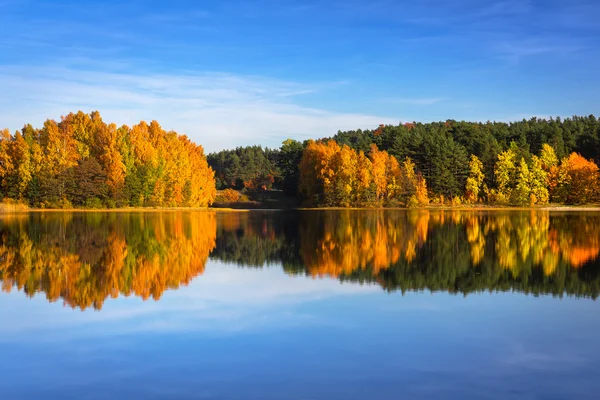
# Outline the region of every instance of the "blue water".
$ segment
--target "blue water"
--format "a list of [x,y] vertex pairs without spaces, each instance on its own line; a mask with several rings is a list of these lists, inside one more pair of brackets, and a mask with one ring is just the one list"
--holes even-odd
[[49,303],[41,293],[30,299],[18,291],[0,295],[0,344],[3,348],[0,365],[0,392],[5,399],[55,398],[67,399],[162,398],[197,399],[353,399],[372,398],[533,399],[594,398],[600,391],[600,340],[600,308],[598,302],[589,299],[537,297],[516,293],[472,294],[466,297],[444,293],[387,293],[372,285],[362,285],[283,274],[281,268],[245,269],[209,260],[204,274],[186,287],[166,292],[159,301],[143,301],[133,296],[107,300],[101,311],[83,311],[63,306],[60,301]]
[[600,399],[600,227],[599,213],[374,211],[366,212],[335,211],[299,213],[38,213],[0,216],[0,400],[9,399],[303,399]]

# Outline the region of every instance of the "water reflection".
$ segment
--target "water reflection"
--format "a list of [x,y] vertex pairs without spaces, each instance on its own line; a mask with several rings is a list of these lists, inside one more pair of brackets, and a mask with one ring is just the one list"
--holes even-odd
[[600,292],[600,213],[552,213],[544,211],[503,212],[355,211],[267,212],[235,213],[189,212],[134,213],[40,213],[6,216],[0,218],[0,276],[4,292],[16,288],[31,296],[42,291],[50,302],[61,299],[71,307],[100,309],[106,298],[132,294],[145,299],[159,299],[165,290],[178,288],[202,273],[209,257],[246,267],[281,266],[287,273],[336,279],[346,282],[374,283],[387,290],[438,290],[464,294],[486,290],[510,290],[527,293],[582,296],[596,298]]
[[315,277],[332,277],[344,281],[377,283],[387,290],[439,290],[464,293],[486,290],[512,290],[533,294],[549,293],[557,295],[565,294],[596,298],[600,292],[600,213],[552,213],[548,211],[493,212],[461,211],[408,211],[354,211],[346,210],[283,214],[219,214],[217,246],[211,257],[240,264],[257,266],[280,263],[287,272],[304,274]]
[[67,305],[83,309],[88,307],[101,308],[106,298],[133,294],[144,299],[159,299],[164,291],[187,284],[196,276],[202,273],[210,252],[215,247],[216,231],[216,219],[214,213],[199,213],[192,216],[172,213],[128,214],[89,214],[49,213],[3,218],[0,233],[0,275],[3,291],[9,291],[16,286],[30,296],[43,291],[49,301],[54,301],[62,298]]

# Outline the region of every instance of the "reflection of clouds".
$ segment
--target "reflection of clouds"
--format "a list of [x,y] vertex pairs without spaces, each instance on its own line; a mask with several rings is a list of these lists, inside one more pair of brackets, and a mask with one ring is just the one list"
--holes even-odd
[[569,370],[576,367],[581,367],[586,364],[588,360],[584,356],[574,353],[573,349],[562,347],[547,349],[543,351],[527,348],[522,343],[517,343],[508,348],[501,358],[500,363],[510,368],[520,368],[536,370]]
[[309,279],[303,276],[292,276],[284,274],[279,266],[263,268],[259,271],[249,268],[241,268],[209,260],[209,264],[217,264],[207,268],[207,272],[199,279],[194,287],[199,289],[189,292],[174,292],[173,296],[184,296],[189,299],[199,299],[230,303],[237,303],[241,302],[257,304],[269,303],[274,297],[280,301],[291,302],[310,300],[314,300],[332,295],[380,291],[378,287],[368,285],[364,286],[351,283],[343,284],[334,279]]
[[105,335],[141,332],[154,332],[205,331],[232,332],[244,330],[260,330],[265,328],[299,326],[313,324],[328,325],[334,323],[311,314],[295,310],[295,306],[325,298],[378,291],[377,286],[342,284],[338,280],[326,279],[313,280],[302,276],[287,276],[280,267],[257,269],[244,269],[209,260],[206,272],[192,282],[189,286],[166,292],[160,301],[144,301],[133,296],[107,300],[102,311],[82,311],[60,306],[58,302],[50,303],[40,295],[31,299],[18,292],[0,295],[0,318],[11,323],[0,325],[0,340],[27,333],[38,340],[49,339],[69,339],[79,335]]

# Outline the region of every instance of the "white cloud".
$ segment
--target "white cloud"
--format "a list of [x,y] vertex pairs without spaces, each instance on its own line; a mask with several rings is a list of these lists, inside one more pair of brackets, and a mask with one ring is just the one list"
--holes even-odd
[[317,85],[303,84],[260,77],[217,73],[148,74],[144,75],[120,72],[100,72],[71,67],[28,67],[0,66],[0,86],[4,95],[0,99],[0,126],[15,130],[27,122],[40,127],[46,118],[57,119],[68,112],[80,110],[88,112],[98,109],[106,122],[131,125],[143,120],[156,119],[164,128],[186,134],[195,141],[203,145],[208,152],[242,145],[257,144],[277,146],[288,137],[299,139],[316,138],[333,135],[339,130],[375,127],[382,123],[397,123],[401,118],[396,118],[330,111],[302,106],[298,102],[298,96],[323,89]]

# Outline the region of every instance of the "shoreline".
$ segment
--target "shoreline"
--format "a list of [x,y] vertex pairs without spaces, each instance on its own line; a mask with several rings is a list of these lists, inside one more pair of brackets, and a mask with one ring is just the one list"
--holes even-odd
[[202,208],[196,207],[129,207],[125,208],[100,208],[96,209],[84,208],[68,208],[64,209],[56,208],[38,208],[16,209],[0,209],[0,215],[5,214],[30,213],[57,212],[74,212],[91,213],[95,212],[112,213],[137,212],[178,212],[182,211],[191,212],[247,212],[252,210],[243,209],[223,208],[214,208],[206,207]]
[[418,207],[414,208],[398,207],[379,207],[375,208],[363,207],[313,207],[297,208],[294,210],[305,211],[339,211],[343,210],[364,211],[396,210],[397,211],[593,211],[600,212],[600,205],[552,205],[528,207],[512,206],[501,206],[493,205],[487,206],[483,205],[471,206],[453,206],[433,205],[435,206]]
[[485,205],[475,205],[469,206],[465,205],[457,206],[433,205],[415,208],[397,207],[309,207],[287,208],[234,208],[206,207],[202,208],[194,207],[138,207],[116,208],[101,208],[97,209],[81,208],[76,208],[62,209],[54,208],[0,209],[0,214],[37,213],[50,212],[54,213],[61,212],[94,213],[94,212],[113,213],[140,212],[148,213],[159,212],[218,212],[216,213],[231,212],[272,211],[571,211],[600,212],[600,205],[551,205],[528,207],[509,206]]

